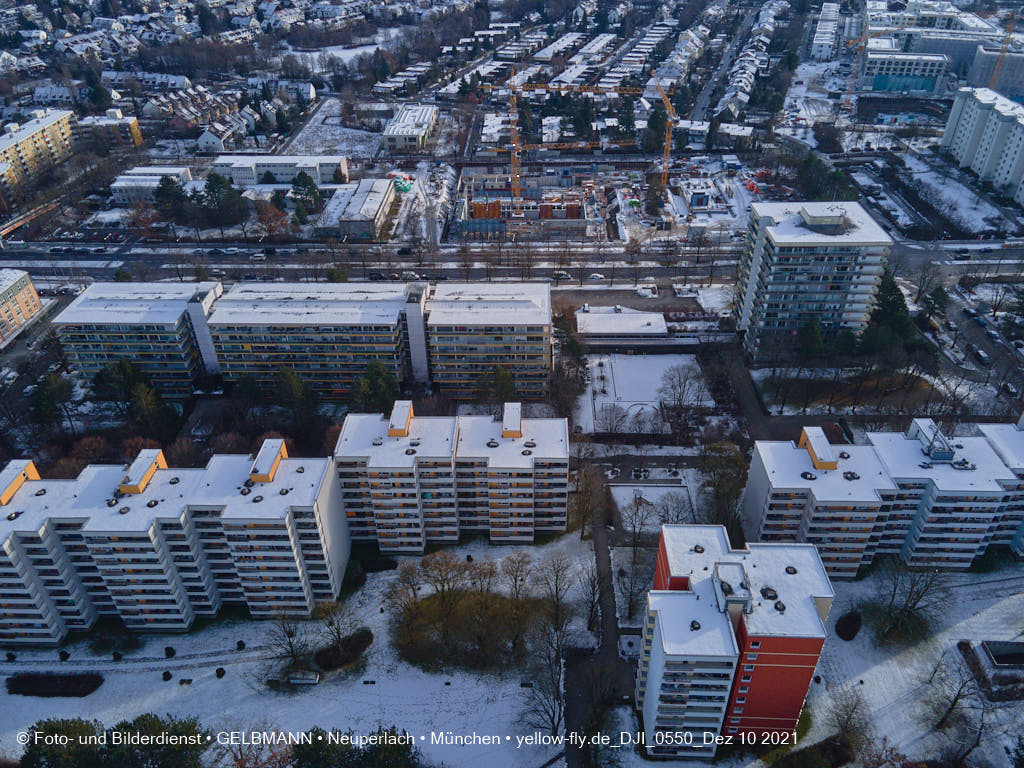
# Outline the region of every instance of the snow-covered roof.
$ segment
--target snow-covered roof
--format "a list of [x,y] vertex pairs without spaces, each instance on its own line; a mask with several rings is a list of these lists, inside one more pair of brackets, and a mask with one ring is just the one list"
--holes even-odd
[[454,455],[456,435],[457,417],[415,417],[411,419],[407,436],[389,436],[389,418],[379,414],[349,414],[345,419],[335,449],[335,457],[339,459],[365,458],[368,467],[392,468],[414,467],[417,458],[433,460],[442,459],[450,461]]
[[711,582],[702,582],[694,592],[662,591],[650,591],[647,596],[649,609],[657,613],[657,628],[660,634],[662,648],[665,654],[676,656],[698,655],[734,657],[740,652],[727,614],[718,609]]
[[[1013,481],[1015,476],[984,437],[959,437],[952,440],[955,451],[955,462],[930,461],[928,455],[924,453],[921,441],[901,433],[887,433],[871,432],[866,436],[875,449],[890,476],[897,480],[931,480],[939,491],[968,493],[977,492],[1002,493],[1002,487],[998,480]],[[958,468],[957,462],[966,462],[964,468]]]
[[776,244],[785,246],[846,245],[872,245],[887,246],[892,244],[892,239],[861,205],[855,202],[756,202],[751,204],[751,211],[756,218],[769,217],[775,222],[767,226],[768,237]]
[[143,283],[93,283],[62,311],[53,322],[57,325],[99,324],[120,325],[174,325],[186,310],[188,302],[198,296],[207,307],[211,294],[218,295],[222,292],[221,283],[214,281],[193,283],[177,282]]
[[588,306],[576,312],[577,331],[583,335],[640,335],[644,336],[659,335],[667,335],[668,330],[663,313],[641,311],[621,306],[596,307]]
[[838,466],[833,470],[815,468],[808,451],[788,441],[756,441],[755,448],[765,468],[772,487],[777,490],[794,489],[806,489],[813,494],[815,501],[832,503],[855,502],[880,503],[879,491],[896,488],[872,446],[839,445],[835,456]]
[[977,427],[1006,465],[1017,474],[1024,475],[1024,431],[1016,424],[978,424]]
[[0,269],[0,293],[6,291],[17,283],[18,281],[27,276],[28,273],[22,270],[12,269]]
[[498,326],[551,325],[550,288],[548,283],[526,282],[509,284],[450,283],[436,285],[427,301],[428,324],[433,326],[444,325],[493,325]]
[[458,421],[458,436],[456,453],[459,458],[482,458],[487,460],[492,467],[531,467],[535,460],[568,460],[568,432],[566,419],[541,419],[529,418],[521,420],[521,437],[502,437],[502,423],[488,416],[461,416]]
[[405,303],[405,285],[392,283],[239,283],[218,300],[209,319],[209,326],[268,325],[305,326],[310,325],[338,326],[361,325],[396,325]]

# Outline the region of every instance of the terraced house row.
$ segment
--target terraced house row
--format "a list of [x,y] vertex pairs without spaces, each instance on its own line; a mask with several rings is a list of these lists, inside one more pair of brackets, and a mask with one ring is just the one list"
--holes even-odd
[[309,617],[315,605],[335,599],[348,561],[349,540],[331,459],[289,459],[282,440],[266,440],[256,455],[216,455],[201,469],[169,468],[160,449],[144,449],[128,466],[90,465],[72,480],[42,480],[31,460],[12,460],[0,474],[0,644],[58,644],[69,632],[88,630],[100,616],[119,616],[128,629],[139,631],[185,631],[198,617],[215,615],[224,604],[245,605],[254,617],[271,618],[283,614]]
[[545,283],[505,283],[498,285],[408,283],[310,284],[236,284],[227,292],[216,282],[199,283],[94,283],[58,316],[54,323],[73,366],[88,377],[121,358],[130,359],[167,397],[188,397],[203,374],[221,374],[227,382],[251,375],[261,386],[271,388],[281,367],[290,367],[325,399],[343,398],[371,361],[381,362],[401,382],[429,383],[453,397],[472,397],[480,378],[502,364],[513,376],[519,397],[535,400],[544,396],[552,364],[550,289]]

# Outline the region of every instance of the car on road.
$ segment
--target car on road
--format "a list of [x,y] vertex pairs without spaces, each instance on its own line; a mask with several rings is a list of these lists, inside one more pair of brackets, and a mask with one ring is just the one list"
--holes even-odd
[[995,250],[994,249],[990,247],[986,247],[981,249],[982,254],[983,253],[991,253]]
[[380,271],[370,271],[368,274],[368,280],[373,281],[382,281],[387,279],[386,275]]
[[983,328],[987,326],[987,322],[984,316],[976,315],[974,318],[976,324]]
[[572,278],[569,273],[563,270],[555,270],[552,276],[554,280],[568,280]]
[[212,248],[207,251],[207,255],[213,256],[217,256],[224,255],[225,251],[219,248]]
[[1002,388],[1010,397],[1016,399],[1020,394],[1020,393],[1017,387],[1009,382],[1003,382]]
[[962,311],[963,314],[968,317],[977,317],[977,311],[972,308],[968,307],[964,307]]
[[601,281],[605,279],[604,275],[600,273],[591,273],[587,278],[588,280],[595,281]]
[[970,260],[970,254],[965,252],[963,253],[958,253],[954,254],[953,259],[955,261],[966,261]]
[[992,359],[984,350],[980,349],[975,349],[974,354],[975,356],[981,364],[987,367],[992,365]]
[[946,328],[950,331],[955,333],[959,329],[956,323],[948,319],[945,323]]
[[985,332],[988,337],[994,341],[998,341],[1000,338],[999,332],[992,328],[987,328]]
[[409,255],[413,252],[410,247],[403,246],[397,249],[396,253],[400,256],[405,256]]

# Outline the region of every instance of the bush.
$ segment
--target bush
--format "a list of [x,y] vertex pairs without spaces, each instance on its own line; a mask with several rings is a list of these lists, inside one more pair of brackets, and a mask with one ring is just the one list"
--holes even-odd
[[69,652],[66,650],[61,650],[59,653],[59,658],[61,662],[67,661],[70,656]]
[[219,679],[223,678],[225,676],[226,672],[225,668],[219,666],[215,671],[216,678]]
[[18,673],[6,679],[7,692],[12,695],[19,695],[45,697],[84,697],[97,690],[104,681],[103,675],[95,673],[72,673],[64,674],[42,673]]
[[169,670],[165,670],[162,674],[162,678],[166,683],[166,681],[170,681],[172,679],[172,675],[170,671]]
[[122,655],[118,650],[117,652],[116,650],[112,652],[112,659],[116,662],[121,660],[122,659]]
[[13,652],[9,651],[6,654],[6,660],[9,662],[13,662],[16,660],[16,656]]
[[362,627],[345,637],[342,641],[340,650],[336,644],[315,652],[314,659],[320,668],[327,671],[332,671],[349,665],[356,661],[373,641],[373,636],[370,628]]
[[239,652],[240,651],[244,650],[246,646],[245,642],[241,640],[239,640],[236,644],[236,648]]
[[859,611],[853,610],[841,615],[835,624],[835,634],[841,639],[845,641],[849,641],[853,640],[859,631],[862,625],[862,617]]
[[361,561],[360,565],[364,573],[373,573],[386,571],[396,569],[398,564],[394,558],[381,557],[375,558],[366,558]]
[[774,768],[822,768],[826,766],[844,766],[852,760],[853,756],[849,747],[839,736],[833,736],[818,743],[789,753],[773,763]]
[[164,648],[165,657],[169,659],[174,657],[176,655],[176,651],[172,646],[168,646]]

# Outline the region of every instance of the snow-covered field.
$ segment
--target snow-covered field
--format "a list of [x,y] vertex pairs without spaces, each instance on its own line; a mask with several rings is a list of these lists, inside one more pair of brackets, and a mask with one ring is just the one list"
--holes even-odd
[[[624,511],[638,499],[648,512],[643,522],[642,530],[648,533],[657,533],[661,531],[662,521],[658,512],[658,504],[667,493],[681,493],[687,499],[691,516],[694,505],[694,493],[683,479],[670,484],[610,484],[609,488],[615,504],[621,515]],[[689,518],[681,522],[692,522],[692,518]]]
[[[261,683],[274,663],[265,658],[272,623],[228,619],[185,635],[146,636],[142,647],[115,664],[108,655],[94,656],[82,640],[66,647],[72,656],[60,669],[102,672],[106,680],[98,690],[83,699],[4,696],[0,705],[0,755],[20,755],[16,734],[41,719],[85,716],[109,724],[147,712],[198,717],[205,727],[217,730],[305,730],[315,725],[365,733],[384,725],[412,732],[428,759],[451,767],[480,765],[483,760],[492,768],[511,768],[542,764],[557,753],[557,748],[529,747],[517,750],[515,736],[528,731],[519,721],[523,705],[520,671],[511,668],[492,675],[463,672],[427,673],[400,660],[389,642],[388,613],[382,611],[385,591],[394,577],[394,571],[368,575],[366,584],[346,600],[358,622],[372,629],[375,640],[364,655],[365,667],[348,675],[328,675],[320,684],[298,692],[276,693]],[[555,551],[564,551],[572,561],[574,574],[593,561],[592,545],[571,532],[546,545],[494,546],[475,540],[450,549],[460,557],[501,558],[518,549],[526,549],[537,562]],[[57,650],[18,650],[16,663],[0,662],[2,674],[25,670],[50,671],[57,665]],[[430,732],[448,730],[461,734],[499,734],[502,746],[456,747],[430,744]],[[578,616],[574,621],[578,644],[594,644]],[[166,660],[162,649],[169,644],[178,651],[174,659]],[[228,671],[223,679],[215,679],[215,668],[222,666]],[[175,677],[167,684],[160,678],[165,668]],[[570,599],[580,598],[580,587],[574,583]],[[234,648],[239,638],[248,646],[241,653]],[[192,678],[192,685],[178,685],[179,678]],[[311,632],[317,630],[317,622],[309,622]]]
[[694,376],[690,403],[695,406],[714,406],[714,401],[703,382],[695,357],[691,355],[612,355],[588,355],[590,380],[578,403],[574,423],[586,433],[609,431],[610,419],[601,415],[605,406],[618,406],[626,416],[617,420],[613,431],[628,432],[631,428],[631,422],[638,413],[648,421],[646,432],[665,431],[656,415],[660,398],[658,393],[665,371],[674,366],[683,366],[693,371]]
[[955,180],[938,173],[927,162],[908,152],[903,158],[915,182],[920,185],[918,189],[919,193],[942,213],[961,228],[969,232],[977,233],[999,228],[1006,223],[1001,211]]
[[312,116],[307,124],[291,138],[285,150],[294,154],[339,154],[359,158],[370,158],[376,153],[380,140],[380,134],[341,126],[341,103],[338,99],[328,98]]

